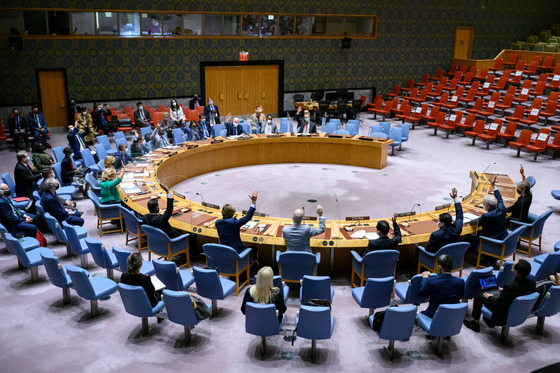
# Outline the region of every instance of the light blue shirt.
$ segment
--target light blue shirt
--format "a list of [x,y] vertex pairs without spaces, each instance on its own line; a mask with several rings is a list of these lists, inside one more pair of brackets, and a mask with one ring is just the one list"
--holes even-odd
[[302,251],[311,253],[310,240],[311,237],[318,235],[324,232],[326,219],[325,217],[319,217],[319,228],[314,228],[305,224],[293,224],[290,226],[286,226],[283,228],[282,235],[286,242],[288,252],[289,251]]

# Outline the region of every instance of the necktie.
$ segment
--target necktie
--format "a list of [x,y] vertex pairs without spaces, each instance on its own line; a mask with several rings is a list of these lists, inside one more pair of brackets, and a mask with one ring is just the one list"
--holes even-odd
[[19,217],[21,218],[22,217],[22,213],[17,209],[15,207],[12,203],[11,199],[9,198],[7,198],[8,202],[10,205],[14,214]]
[[18,131],[20,128],[21,130],[20,125],[20,119],[19,117],[20,116],[16,117],[16,122]]
[[86,149],[86,146],[82,138],[79,134],[76,134],[77,137],[80,144],[80,149]]
[[168,146],[167,140],[166,139],[164,135],[163,135],[159,137],[161,137],[162,146],[163,145],[164,147]]
[[35,114],[35,118],[39,129],[43,128],[42,127],[41,125],[37,114]]
[[32,174],[32,171],[29,165],[27,164],[25,164],[26,167],[31,174]]
[[198,108],[200,106],[198,100],[195,100],[195,108]]
[[305,128],[304,133],[308,133],[308,124],[307,122]]
[[145,119],[143,110],[140,111],[141,119],[145,120],[143,119]]
[[209,137],[208,131],[206,126],[207,125],[203,124],[202,123],[204,131],[204,135],[205,137]]

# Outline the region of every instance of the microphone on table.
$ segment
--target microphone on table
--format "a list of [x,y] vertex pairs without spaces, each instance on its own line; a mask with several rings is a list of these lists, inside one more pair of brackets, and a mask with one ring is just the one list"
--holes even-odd
[[335,200],[337,204],[338,210],[338,218],[339,222],[341,220],[340,217],[340,206],[338,198],[336,192],[335,195]]
[[[415,210],[413,209],[417,206],[420,207],[422,206],[418,203],[417,203],[413,204],[413,205],[411,209],[408,222],[412,221],[411,220],[412,212]],[[420,210],[421,212],[421,209]]]
[[[490,163],[483,172],[483,175],[489,168],[489,167],[496,164],[496,162],[492,162],[494,163]],[[486,182],[484,183],[482,188],[484,189],[487,183],[489,182],[490,178],[487,178]]]
[[206,203],[205,201],[202,193],[196,192],[196,196],[197,195],[201,196],[202,204],[204,207],[204,208],[203,212],[209,212],[206,209]]

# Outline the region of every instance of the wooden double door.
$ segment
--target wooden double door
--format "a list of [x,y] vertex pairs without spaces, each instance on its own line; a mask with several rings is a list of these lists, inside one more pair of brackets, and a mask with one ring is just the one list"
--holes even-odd
[[239,65],[229,66],[205,66],[204,70],[205,88],[205,96],[207,100],[211,98],[215,104],[219,107],[220,115],[225,116],[229,113],[233,115],[246,115],[254,113],[256,105],[262,105],[265,113],[279,114],[279,109],[278,105],[279,97],[279,71],[280,67],[277,65]]

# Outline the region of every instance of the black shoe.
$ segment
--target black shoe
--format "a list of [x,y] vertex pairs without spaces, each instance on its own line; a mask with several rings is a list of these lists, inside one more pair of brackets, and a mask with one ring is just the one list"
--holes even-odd
[[48,143],[45,144],[45,145],[48,149],[52,149],[52,146]]
[[490,320],[492,319],[487,319],[489,318],[483,316],[483,319],[486,324],[490,327],[495,327],[495,323]]
[[479,323],[474,321],[475,320],[469,320],[471,321],[464,320],[463,324],[468,328],[475,332],[480,332],[480,327]]

